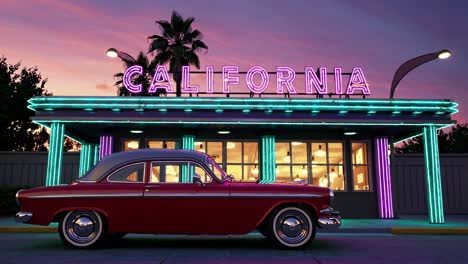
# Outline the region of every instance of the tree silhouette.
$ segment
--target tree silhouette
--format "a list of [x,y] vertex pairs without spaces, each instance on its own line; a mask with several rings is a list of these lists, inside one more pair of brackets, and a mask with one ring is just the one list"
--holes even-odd
[[208,47],[201,39],[203,34],[198,30],[192,28],[192,23],[196,20],[192,17],[185,19],[175,11],[173,11],[171,17],[171,21],[161,20],[155,22],[160,26],[162,35],[152,35],[147,38],[151,40],[148,53],[155,54],[152,64],[156,65],[169,63],[169,70],[172,74],[173,78],[176,83],[176,96],[180,97],[181,95],[182,66],[193,65],[198,69],[200,68],[200,62],[197,53],[203,50],[207,51]]

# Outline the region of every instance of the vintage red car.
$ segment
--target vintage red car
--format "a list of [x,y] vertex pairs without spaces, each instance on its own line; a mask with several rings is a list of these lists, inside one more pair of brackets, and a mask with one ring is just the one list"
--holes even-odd
[[318,227],[338,227],[341,223],[340,214],[329,207],[334,195],[332,189],[302,184],[267,184],[236,182],[229,176],[205,153],[185,150],[165,150],[138,150],[113,154],[103,159],[83,177],[69,185],[36,188],[19,191],[16,195],[21,211],[15,216],[18,222],[40,225],[48,225],[52,222],[59,222],[58,231],[63,241],[70,246],[81,248],[92,246],[109,238],[117,238],[129,233],[182,234],[207,234],[211,235],[244,234],[257,230],[280,246],[291,248],[303,247],[313,240]]

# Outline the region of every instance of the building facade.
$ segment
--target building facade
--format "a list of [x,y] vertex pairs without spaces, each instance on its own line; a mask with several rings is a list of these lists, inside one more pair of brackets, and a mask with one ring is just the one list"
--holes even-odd
[[344,217],[381,218],[394,218],[389,152],[391,144],[416,135],[423,134],[425,145],[425,175],[428,193],[429,223],[444,223],[440,178],[440,169],[437,145],[437,130],[453,125],[451,115],[457,111],[457,104],[449,100],[410,100],[306,98],[245,98],[223,97],[54,97],[35,97],[29,101],[29,108],[35,111],[34,122],[50,128],[51,136],[46,185],[57,185],[60,181],[64,135],[82,143],[79,172],[81,176],[101,158],[114,152],[146,148],[178,148],[202,151],[213,157],[225,171],[239,181],[258,181],[262,183],[273,183],[310,184],[332,188],[335,192],[335,207],[343,212]]

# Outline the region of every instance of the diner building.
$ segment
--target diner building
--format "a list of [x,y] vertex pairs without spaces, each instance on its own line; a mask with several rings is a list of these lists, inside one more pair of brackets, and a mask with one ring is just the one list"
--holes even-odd
[[81,143],[79,175],[83,175],[96,163],[105,156],[115,152],[150,148],[189,149],[207,153],[229,174],[239,182],[257,181],[261,184],[275,183],[308,184],[329,187],[335,191],[334,207],[342,211],[343,217],[372,218],[394,218],[390,153],[392,144],[417,135],[423,135],[429,219],[430,223],[444,223],[444,215],[442,203],[440,171],[437,137],[437,131],[454,124],[451,115],[457,112],[457,104],[450,100],[383,99],[355,98],[291,97],[287,96],[239,97],[226,95],[218,97],[187,96],[175,97],[169,95],[161,97],[70,97],[53,96],[31,98],[28,107],[34,111],[33,121],[51,129],[51,133],[46,184],[50,186],[61,184],[63,146],[64,136],[69,137]]

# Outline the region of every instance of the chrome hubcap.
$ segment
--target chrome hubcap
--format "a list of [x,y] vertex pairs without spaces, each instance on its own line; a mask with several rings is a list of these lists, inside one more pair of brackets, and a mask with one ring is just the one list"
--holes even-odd
[[75,212],[69,216],[65,224],[66,226],[66,232],[69,238],[75,242],[82,244],[87,243],[93,241],[96,237],[99,231],[99,227],[97,223],[98,219],[94,214],[86,212]]
[[283,241],[289,244],[298,244],[304,241],[308,236],[311,231],[311,225],[305,215],[298,211],[292,210],[288,210],[283,212],[278,216],[275,228],[279,238]]

